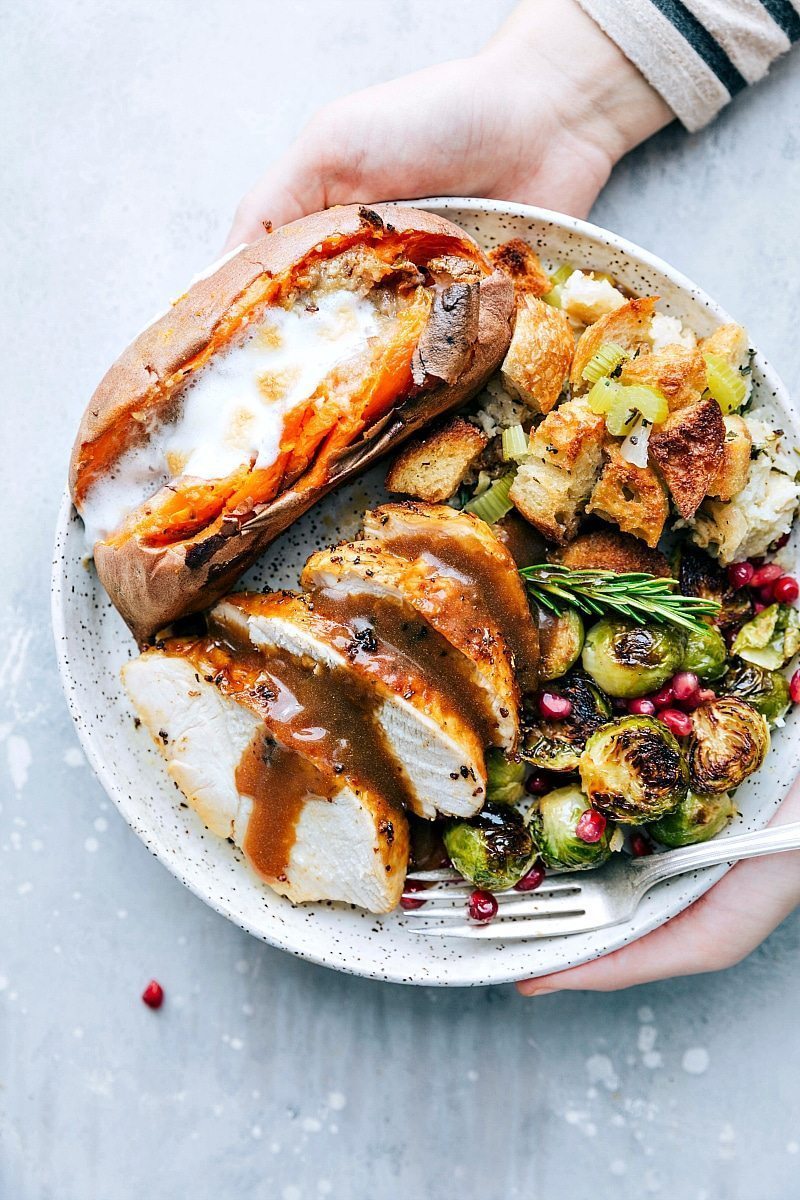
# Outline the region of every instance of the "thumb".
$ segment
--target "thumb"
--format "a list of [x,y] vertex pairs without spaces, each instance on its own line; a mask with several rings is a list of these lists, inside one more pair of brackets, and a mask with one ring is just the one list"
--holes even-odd
[[238,206],[223,248],[224,254],[243,243],[249,243],[263,235],[266,226],[278,227],[326,206],[322,172],[311,156],[298,145],[291,150],[266,171],[254,186],[244,196]]

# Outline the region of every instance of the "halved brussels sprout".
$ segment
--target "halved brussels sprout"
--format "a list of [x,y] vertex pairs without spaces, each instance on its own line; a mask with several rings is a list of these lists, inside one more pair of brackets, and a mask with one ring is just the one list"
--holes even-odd
[[580,614],[573,609],[567,609],[563,614],[558,616],[540,608],[537,615],[540,646],[539,674],[542,681],[548,681],[562,677],[575,663],[579,657],[584,644],[584,626]]
[[771,604],[741,628],[733,644],[732,652],[747,661],[768,670],[776,670],[784,666],[800,649],[800,611],[786,604]]
[[504,890],[514,886],[530,868],[536,855],[532,834],[517,809],[487,805],[479,814],[467,821],[451,822],[444,831],[444,843],[454,867],[467,879],[479,887],[494,891]]
[[763,668],[739,658],[734,658],[720,685],[721,694],[734,696],[747,702],[757,709],[771,725],[785,715],[791,704],[789,684],[783,675],[777,671],[768,671]]
[[760,767],[769,749],[770,736],[766,718],[751,705],[733,696],[722,696],[702,705],[691,714],[693,729],[687,751],[691,787],[699,792],[716,794],[735,789],[744,779]]
[[602,689],[611,696],[626,699],[640,697],[657,690],[671,678],[681,665],[685,649],[685,637],[677,628],[651,625],[638,625],[632,622],[607,618],[600,621],[588,631],[582,655],[583,667]]
[[574,671],[559,681],[554,691],[570,700],[572,707],[570,715],[562,721],[546,721],[537,714],[526,733],[521,756],[540,770],[568,772],[577,770],[581,754],[589,736],[611,719],[612,713],[609,701],[590,679],[580,671]]
[[524,762],[506,756],[502,750],[494,749],[486,753],[487,781],[486,799],[488,803],[514,805],[524,796],[524,781],[526,768]]
[[686,797],[675,811],[648,825],[647,830],[656,841],[670,848],[677,848],[710,840],[725,828],[736,814],[736,807],[729,793],[713,794],[700,794],[690,790]]
[[539,798],[528,814],[528,821],[536,848],[546,867],[553,869],[588,869],[598,866],[609,858],[611,852],[610,841],[614,827],[609,823],[598,842],[585,842],[577,836],[576,828],[581,816],[591,808],[588,799],[576,784],[554,790]]
[[625,824],[640,824],[656,820],[676,809],[685,797],[688,789],[688,772],[678,742],[666,726],[654,718],[631,716],[622,719],[596,732],[588,741],[580,761],[579,770],[583,788],[595,808]]
[[677,549],[672,559],[673,570],[679,581],[679,588],[682,594],[715,600],[722,606],[712,622],[723,631],[738,626],[752,615],[753,608],[751,596],[746,588],[736,589],[732,588],[726,573],[716,561],[699,549],[683,542]]
[[702,681],[709,682],[720,678],[725,672],[727,657],[727,649],[725,641],[718,629],[710,625],[704,625],[702,629],[693,629],[687,633],[686,646],[680,669],[694,672]]

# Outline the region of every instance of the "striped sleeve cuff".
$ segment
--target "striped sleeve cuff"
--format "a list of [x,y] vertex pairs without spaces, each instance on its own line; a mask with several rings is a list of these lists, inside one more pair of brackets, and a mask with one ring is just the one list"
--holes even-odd
[[592,17],[657,90],[686,128],[693,132],[708,123],[736,93],[765,76],[772,62],[800,40],[800,0],[625,0],[577,0],[586,13]]

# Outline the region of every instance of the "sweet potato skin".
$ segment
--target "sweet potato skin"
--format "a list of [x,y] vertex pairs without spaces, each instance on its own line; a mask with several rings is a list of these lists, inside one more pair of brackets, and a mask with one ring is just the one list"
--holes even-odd
[[[174,376],[208,346],[223,327],[232,307],[265,279],[281,276],[332,239],[346,246],[349,240],[397,235],[441,238],[444,252],[457,241],[485,274],[476,283],[455,283],[438,296],[442,313],[434,314],[420,344],[422,363],[415,363],[415,375],[424,367],[434,385],[399,403],[337,455],[323,483],[304,488],[302,478],[269,503],[224,521],[220,529],[192,541],[162,546],[143,545],[134,535],[117,545],[97,543],[94,562],[100,579],[140,645],[179,617],[204,609],[224,594],[275,538],[333,488],[353,477],[437,417],[464,402],[479,389],[502,360],[510,340],[514,304],[512,283],[489,263],[467,234],[441,217],[404,206],[387,204],[368,207],[353,205],[327,210],[282,228],[242,250],[207,278],[199,281],[125,351],[102,380],[84,414],[72,454],[70,477],[71,495],[79,503],[91,478],[90,449],[98,439],[112,437],[118,425],[130,426],[129,413],[152,404]],[[447,307],[463,314],[461,336],[449,337]]]

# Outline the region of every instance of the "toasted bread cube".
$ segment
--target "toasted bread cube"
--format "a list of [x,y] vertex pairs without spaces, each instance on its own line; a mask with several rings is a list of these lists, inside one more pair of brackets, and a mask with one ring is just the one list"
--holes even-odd
[[561,289],[561,306],[570,318],[583,325],[591,324],[625,305],[626,297],[606,277],[596,277],[591,273],[575,270],[567,279]]
[[618,573],[643,572],[659,577],[669,577],[671,572],[668,562],[660,552],[649,547],[638,537],[611,529],[603,528],[581,534],[564,548],[560,548],[549,556],[551,561],[556,562],[573,570],[602,569]]
[[715,354],[723,358],[732,366],[737,369],[746,365],[749,355],[749,340],[745,329],[737,324],[733,323],[728,323],[717,328],[711,335],[700,342],[701,351]]
[[562,312],[532,295],[524,295],[519,302],[513,336],[508,352],[501,368],[502,379],[506,388],[525,403],[534,413],[546,415],[555,405],[567,380],[574,350],[574,336],[568,321]]
[[560,544],[569,541],[574,535],[601,468],[605,425],[604,418],[591,412],[587,405],[579,401],[571,401],[550,412],[532,434],[529,445],[529,456],[520,466],[510,493],[510,499],[520,513],[539,529],[548,540]]
[[658,351],[644,352],[623,364],[620,374],[621,384],[645,385],[660,391],[666,398],[671,412],[699,400],[706,386],[706,365],[701,353],[696,349],[689,349],[677,343]]
[[538,256],[531,246],[522,239],[514,238],[490,250],[488,256],[493,265],[511,278],[517,297],[526,292],[537,297],[545,294],[551,290],[551,278],[544,269]]
[[678,317],[659,312],[653,312],[650,324],[649,337],[651,348],[654,352],[659,352],[670,346],[679,345],[686,349],[694,349],[697,343],[697,339],[694,331],[684,325]]
[[736,414],[732,414],[724,416],[725,434],[722,458],[720,465],[708,488],[708,496],[725,501],[732,499],[745,487],[749,476],[751,460],[752,440],[749,428],[743,418]]
[[653,430],[649,440],[649,454],[659,468],[681,516],[685,519],[692,517],[705,496],[722,462],[725,433],[725,426],[719,404],[708,395],[694,404],[673,412],[664,422]]
[[590,325],[579,338],[575,349],[570,376],[573,393],[581,394],[591,386],[583,377],[583,371],[599,349],[606,343],[615,343],[632,354],[642,349],[650,350],[649,336],[651,319],[658,297],[643,297],[631,300]]
[[453,496],[490,440],[487,434],[459,416],[449,422],[423,437],[412,440],[397,456],[387,472],[386,483],[387,490],[416,497],[430,503],[441,503]]
[[641,468],[628,462],[622,455],[618,445],[612,442],[606,449],[606,463],[591,496],[587,511],[618,526],[622,531],[642,540],[652,549],[658,544],[669,510],[666,492],[660,480],[650,467]]

